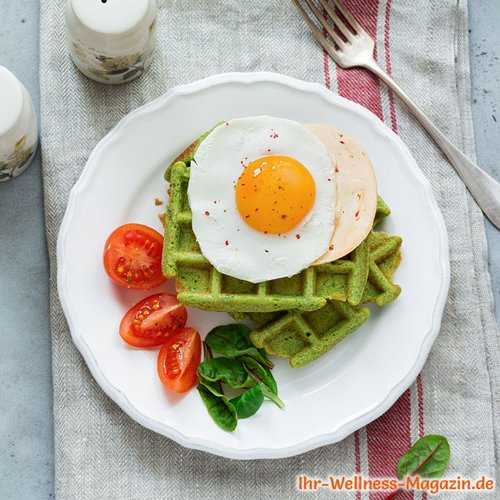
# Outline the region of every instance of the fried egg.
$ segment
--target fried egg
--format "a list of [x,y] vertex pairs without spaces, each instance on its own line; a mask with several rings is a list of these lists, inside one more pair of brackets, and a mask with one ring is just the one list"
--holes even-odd
[[254,283],[292,276],[308,267],[328,250],[335,226],[336,188],[333,157],[323,142],[302,124],[290,120],[266,116],[258,116],[231,120],[218,126],[200,145],[191,164],[188,198],[192,212],[192,227],[203,254],[220,273]]
[[320,139],[335,158],[335,175],[337,186],[336,226],[327,252],[313,264],[319,264],[332,261],[341,258],[353,250],[367,237],[373,226],[377,203],[377,186],[375,173],[371,162],[366,152],[356,140],[342,132],[330,126],[319,124],[313,124],[306,127]]

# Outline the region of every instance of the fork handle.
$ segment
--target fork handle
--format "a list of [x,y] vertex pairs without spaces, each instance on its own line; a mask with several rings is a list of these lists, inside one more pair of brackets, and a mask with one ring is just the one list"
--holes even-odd
[[405,104],[422,125],[444,153],[456,170],[483,212],[496,227],[500,230],[500,183],[495,180],[464,155],[437,127],[394,80],[373,60],[362,65],[378,76]]

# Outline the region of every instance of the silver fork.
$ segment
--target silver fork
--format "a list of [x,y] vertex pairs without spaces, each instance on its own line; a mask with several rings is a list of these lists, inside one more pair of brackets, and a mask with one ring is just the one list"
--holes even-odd
[[[378,65],[373,56],[375,43],[340,0],[333,0],[336,7],[343,17],[345,21],[336,13],[326,0],[318,0],[323,12],[319,7],[315,0],[305,0],[308,10],[303,6],[300,0],[292,0],[303,17],[317,40],[337,64],[343,68],[362,67],[368,69],[380,78],[406,105],[441,149],[454,167],[484,213],[496,227],[500,230],[500,183],[487,174],[469,159],[455,146],[445,136],[392,78]],[[308,12],[312,13],[330,37],[333,43],[328,40]],[[337,33],[334,28],[338,29]]]

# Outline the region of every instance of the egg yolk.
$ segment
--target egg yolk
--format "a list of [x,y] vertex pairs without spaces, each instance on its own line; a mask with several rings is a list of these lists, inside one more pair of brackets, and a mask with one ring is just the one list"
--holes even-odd
[[244,221],[255,229],[263,233],[276,234],[286,233],[294,229],[304,218],[312,208],[315,200],[316,192],[314,180],[308,169],[300,162],[290,157],[282,156],[266,156],[252,162],[246,167],[236,186],[236,201],[239,212]]

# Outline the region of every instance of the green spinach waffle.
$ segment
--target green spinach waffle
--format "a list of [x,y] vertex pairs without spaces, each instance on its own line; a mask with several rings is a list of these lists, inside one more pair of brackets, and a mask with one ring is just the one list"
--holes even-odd
[[178,161],[169,169],[170,187],[170,201],[167,208],[165,224],[165,238],[162,268],[166,278],[176,278],[178,295],[179,300],[186,305],[208,311],[241,312],[268,312],[281,310],[296,309],[308,311],[319,309],[325,305],[327,299],[346,301],[353,305],[358,305],[362,300],[369,274],[369,243],[368,238],[346,257],[335,262],[312,266],[296,276],[255,284],[227,276],[218,272],[202,254],[191,226],[191,215],[187,193],[189,178],[189,169],[183,161]]
[[[401,253],[400,249],[402,242],[402,238],[395,236],[390,236],[382,232],[372,231],[366,241],[370,245],[369,265],[369,276],[362,294],[361,304],[374,303],[380,306],[387,305],[398,297],[401,291],[400,287],[392,282],[392,277],[401,261]],[[231,313],[232,317],[239,321],[246,319],[250,319],[258,329],[265,324],[277,318],[279,314],[279,312],[257,313],[252,312],[238,313]],[[345,301],[345,298],[333,298],[333,300]]]
[[251,334],[251,339],[256,347],[265,349],[268,354],[276,355],[288,359],[292,367],[301,367],[317,359],[363,325],[370,316],[369,308],[362,307],[353,307],[347,303],[329,299],[326,304],[319,310],[308,312],[294,310],[280,312],[260,318],[263,322]]
[[375,218],[374,217],[373,227],[375,227],[385,218],[389,216],[390,216],[391,212],[390,208],[388,206],[380,196],[378,196],[377,200],[377,204]]
[[[270,313],[242,313],[232,316],[239,321],[250,318],[254,326],[251,338],[256,347],[263,348],[270,354],[274,354],[289,359],[292,368],[302,366],[316,359],[359,328],[369,318],[369,309],[362,307],[354,307],[347,303],[336,300],[329,300],[321,309],[309,312],[295,310]],[[369,278],[365,287],[361,303],[373,302],[381,306],[393,301],[400,293],[400,287],[393,284],[391,279],[401,260],[401,238],[374,231],[367,237],[370,247]]]
[[400,249],[402,244],[402,239],[397,236],[390,236],[381,232],[372,231],[368,237],[368,244],[370,249],[369,268],[369,274],[362,298],[361,303],[373,302],[380,306],[383,306],[395,300],[401,294],[401,288],[392,282],[393,275],[400,263],[402,258]]

